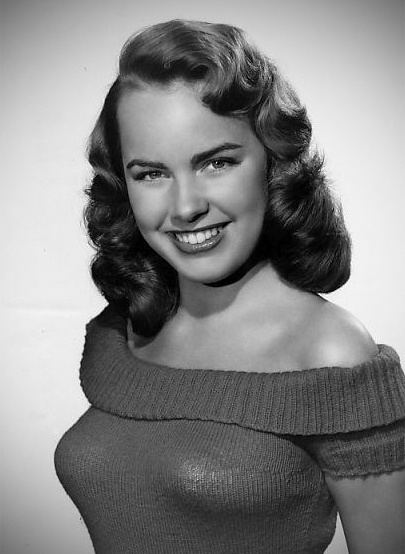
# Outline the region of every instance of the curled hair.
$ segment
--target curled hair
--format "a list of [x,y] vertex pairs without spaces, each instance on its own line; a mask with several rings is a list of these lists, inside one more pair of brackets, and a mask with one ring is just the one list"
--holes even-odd
[[282,278],[301,289],[316,292],[330,292],[345,283],[350,274],[350,242],[339,207],[331,195],[322,171],[322,159],[316,154],[310,154],[311,125],[304,108],[290,85],[280,74],[276,66],[253,45],[248,42],[242,30],[229,25],[183,20],[173,20],[148,27],[130,38],[121,51],[118,75],[107,94],[103,107],[89,140],[88,157],[93,169],[93,178],[86,192],[89,199],[85,211],[85,219],[90,239],[96,250],[91,268],[94,281],[107,300],[129,315],[135,332],[144,336],[154,336],[178,307],[178,286],[176,271],[147,245],[137,228],[129,201],[122,163],[118,124],[116,115],[118,102],[124,91],[147,85],[167,86],[178,80],[194,86],[204,104],[217,114],[248,119],[253,130],[266,149],[269,163],[268,204],[260,245],[263,256],[270,260]]

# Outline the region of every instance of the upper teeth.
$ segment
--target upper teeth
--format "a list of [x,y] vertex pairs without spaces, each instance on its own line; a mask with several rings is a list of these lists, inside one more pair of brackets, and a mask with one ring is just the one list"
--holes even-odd
[[180,242],[184,242],[188,243],[193,244],[201,243],[209,239],[213,236],[217,235],[220,231],[222,227],[214,227],[209,229],[195,233],[191,232],[184,233],[180,233],[176,232],[175,235]]

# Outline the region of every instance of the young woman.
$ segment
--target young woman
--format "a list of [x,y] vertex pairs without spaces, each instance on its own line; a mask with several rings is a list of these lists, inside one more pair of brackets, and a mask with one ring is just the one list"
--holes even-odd
[[405,381],[394,349],[376,344],[355,317],[318,295],[342,287],[350,274],[350,242],[338,205],[328,190],[319,156],[310,150],[311,127],[304,108],[272,62],[248,43],[241,30],[227,25],[177,20],[154,25],[131,37],[122,50],[118,77],[111,87],[90,140],[89,159],[94,171],[86,214],[89,235],[96,248],[91,274],[110,305],[88,325],[80,378],[91,407],[60,441],[56,453],[56,468],[61,481],[82,514],[97,554],[130,553],[323,553],[333,537],[338,509],[351,554],[398,554],[404,551],[405,479]]

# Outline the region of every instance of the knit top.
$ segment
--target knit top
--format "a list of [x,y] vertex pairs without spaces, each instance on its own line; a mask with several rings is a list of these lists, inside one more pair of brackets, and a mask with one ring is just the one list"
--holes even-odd
[[336,521],[336,507],[325,481],[325,472],[335,478],[352,477],[393,471],[405,466],[405,380],[397,353],[390,346],[378,345],[378,353],[371,360],[352,367],[325,367],[294,371],[264,372],[170,367],[142,360],[132,353],[127,343],[126,320],[110,306],[88,324],[80,374],[82,388],[91,405],[84,415],[62,436],[55,453],[55,465],[59,479],[82,515],[97,554],[251,554],[319,554],[324,552],[333,537]]

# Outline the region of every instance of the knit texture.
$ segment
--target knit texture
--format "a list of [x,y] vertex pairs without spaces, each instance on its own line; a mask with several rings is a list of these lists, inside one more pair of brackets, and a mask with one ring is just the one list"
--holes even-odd
[[325,483],[324,472],[337,477],[348,477],[393,471],[405,466],[405,380],[396,352],[388,346],[379,345],[379,352],[372,360],[350,368],[327,367],[274,373],[191,368],[174,368],[143,361],[133,355],[127,345],[126,320],[108,306],[100,315],[88,324],[80,375],[83,390],[92,406],[62,438],[55,453],[55,465],[60,480],[79,510],[87,526],[97,554],[143,553],[148,554],[198,554],[323,553],[332,539],[336,521],[336,508]]

